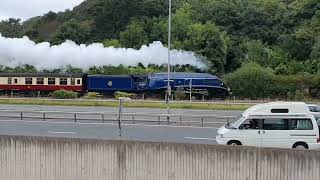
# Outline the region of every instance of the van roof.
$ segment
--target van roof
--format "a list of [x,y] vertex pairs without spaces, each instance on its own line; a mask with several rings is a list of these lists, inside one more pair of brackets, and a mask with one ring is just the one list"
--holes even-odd
[[281,116],[302,116],[306,117],[310,113],[307,104],[306,104],[302,102],[283,102],[279,101],[281,102],[273,102],[261,104],[256,105],[251,107],[244,112],[243,115],[247,117],[248,116],[260,116],[265,115],[270,116],[274,115]]

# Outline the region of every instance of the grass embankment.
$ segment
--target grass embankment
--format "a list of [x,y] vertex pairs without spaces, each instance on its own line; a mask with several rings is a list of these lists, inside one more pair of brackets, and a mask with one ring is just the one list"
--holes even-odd
[[[31,105],[39,105],[74,106],[97,106],[114,107],[118,107],[118,101],[103,101],[81,100],[61,100],[39,99],[0,99],[0,104],[8,104]],[[226,102],[225,103],[221,102],[217,103],[196,103],[176,102],[171,102],[170,105],[171,108],[192,109],[198,109],[221,110],[242,110],[246,109],[253,104],[234,104]],[[140,108],[166,108],[166,104],[164,102],[144,101],[128,101],[130,102],[125,102],[124,107]]]

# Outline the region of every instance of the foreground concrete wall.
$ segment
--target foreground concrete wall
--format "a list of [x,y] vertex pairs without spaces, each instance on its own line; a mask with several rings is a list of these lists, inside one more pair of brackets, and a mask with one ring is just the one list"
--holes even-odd
[[117,141],[91,140],[47,138],[29,137],[18,137],[0,136],[0,180],[320,180],[320,152],[312,151],[301,151],[270,149],[263,149],[247,147],[240,147],[201,145],[195,145]]

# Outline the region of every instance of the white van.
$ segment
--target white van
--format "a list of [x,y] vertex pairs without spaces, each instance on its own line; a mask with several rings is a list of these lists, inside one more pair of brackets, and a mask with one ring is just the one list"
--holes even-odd
[[319,129],[314,116],[310,112],[307,105],[301,102],[275,102],[256,105],[248,109],[232,122],[227,124],[219,129],[216,139],[218,144],[231,145],[239,145],[263,147],[295,148],[304,149],[320,149],[320,144]]

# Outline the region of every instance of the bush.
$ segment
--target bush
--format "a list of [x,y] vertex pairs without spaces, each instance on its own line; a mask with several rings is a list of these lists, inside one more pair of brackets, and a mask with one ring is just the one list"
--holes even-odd
[[52,96],[57,99],[76,99],[78,97],[78,93],[72,91],[68,91],[61,89],[63,90],[58,90],[53,92]]
[[236,96],[247,98],[255,99],[258,98],[266,97],[270,96],[274,86],[276,84],[272,70],[264,68],[259,65],[255,63],[248,63],[233,73],[226,75],[225,80],[227,85],[230,86],[232,93]]
[[86,99],[96,99],[102,96],[98,93],[96,92],[89,92],[83,97]]
[[183,89],[183,88],[180,87],[176,89],[174,93],[175,99],[178,100],[185,100],[186,99],[186,95]]
[[253,99],[262,98],[279,98],[293,100],[303,100],[308,97],[319,98],[320,92],[320,74],[308,75],[307,74],[301,75],[275,75],[271,69],[264,68],[259,65],[255,63],[249,63],[244,65],[233,73],[226,75],[225,78],[226,84],[231,88],[232,94],[241,98],[249,98]]
[[118,91],[114,93],[114,98],[118,100],[120,97],[135,98],[136,96],[137,95],[133,93],[129,93]]

